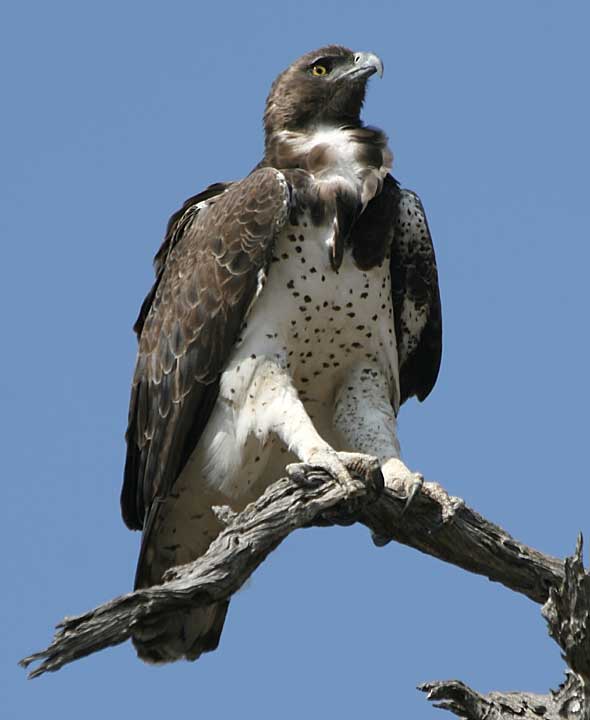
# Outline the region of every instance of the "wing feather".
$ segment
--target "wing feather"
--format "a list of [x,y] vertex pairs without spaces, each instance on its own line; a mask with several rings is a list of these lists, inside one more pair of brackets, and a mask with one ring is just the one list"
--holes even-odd
[[442,315],[435,253],[425,213],[419,196],[410,190],[401,189],[390,260],[395,325],[399,359],[401,403],[415,394],[421,402],[429,395],[437,379],[442,355]]
[[390,252],[390,270],[392,285],[392,296],[399,365],[401,403],[415,394],[420,400],[425,399],[434,386],[439,371],[442,349],[442,331],[441,310],[435,254],[423,207],[418,196],[409,190],[402,189],[392,175],[387,175],[381,192],[372,199],[353,227],[351,238],[353,257],[359,269],[367,270],[382,263]]
[[289,213],[289,188],[276,171],[268,168],[255,171],[241,182],[215,185],[191,199],[171,218],[164,242],[155,259],[156,282],[142,306],[135,328],[139,336],[138,356],[132,386],[127,434],[127,454],[121,499],[123,518],[131,529],[147,529],[146,519],[157,511],[158,499],[166,497],[196,445],[209,417],[218,393],[218,380],[240,330],[244,317],[256,294],[259,271],[268,269],[275,237]]

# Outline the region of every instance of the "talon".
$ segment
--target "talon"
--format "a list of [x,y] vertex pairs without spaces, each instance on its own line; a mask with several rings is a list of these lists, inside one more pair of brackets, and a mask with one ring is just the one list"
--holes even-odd
[[405,514],[424,483],[424,479],[421,474],[411,472],[399,458],[390,458],[383,466],[383,470],[386,486],[392,490],[400,499],[405,499],[401,515]]
[[421,488],[422,488],[424,481],[424,477],[420,474],[413,474],[413,481],[410,486],[408,490],[407,495],[404,506],[402,510],[401,516],[403,517]]

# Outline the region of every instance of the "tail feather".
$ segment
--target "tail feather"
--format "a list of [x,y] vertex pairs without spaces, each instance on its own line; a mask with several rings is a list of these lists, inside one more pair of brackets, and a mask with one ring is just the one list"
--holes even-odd
[[[220,503],[218,497],[210,497],[200,492],[199,507],[170,497],[166,502],[153,504],[145,524],[135,580],[135,588],[142,588],[160,584],[166,571],[171,567],[191,562],[206,552],[209,545],[223,528],[211,509],[211,505]],[[133,629],[132,640],[140,659],[150,663],[165,663],[181,659],[196,660],[202,653],[217,649],[230,601],[222,601],[203,607],[182,610],[174,613],[156,617],[153,621],[143,622]],[[197,522],[190,520],[193,516],[198,518]]]
[[147,663],[158,664],[184,659],[192,661],[196,660],[205,652],[214,650],[218,647],[228,607],[229,600],[201,608],[179,612],[158,620],[155,625],[142,626],[134,630],[133,643],[140,658]]

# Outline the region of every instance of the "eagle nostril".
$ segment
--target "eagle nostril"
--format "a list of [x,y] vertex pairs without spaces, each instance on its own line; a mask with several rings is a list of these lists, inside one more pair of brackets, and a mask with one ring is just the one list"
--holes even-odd
[[354,58],[354,63],[358,63],[360,61],[361,57],[361,55],[360,54],[356,54]]

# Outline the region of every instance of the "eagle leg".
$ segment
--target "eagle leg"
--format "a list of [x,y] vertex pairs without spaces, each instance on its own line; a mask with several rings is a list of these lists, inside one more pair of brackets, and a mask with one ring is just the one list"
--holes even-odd
[[390,400],[391,388],[386,376],[377,364],[364,363],[352,367],[344,379],[341,389],[337,396],[335,406],[334,423],[347,445],[364,452],[374,454],[380,461],[386,487],[405,499],[405,503],[402,514],[407,511],[423,484],[423,477],[410,471],[400,459],[400,449],[397,437],[397,422],[394,406]]

